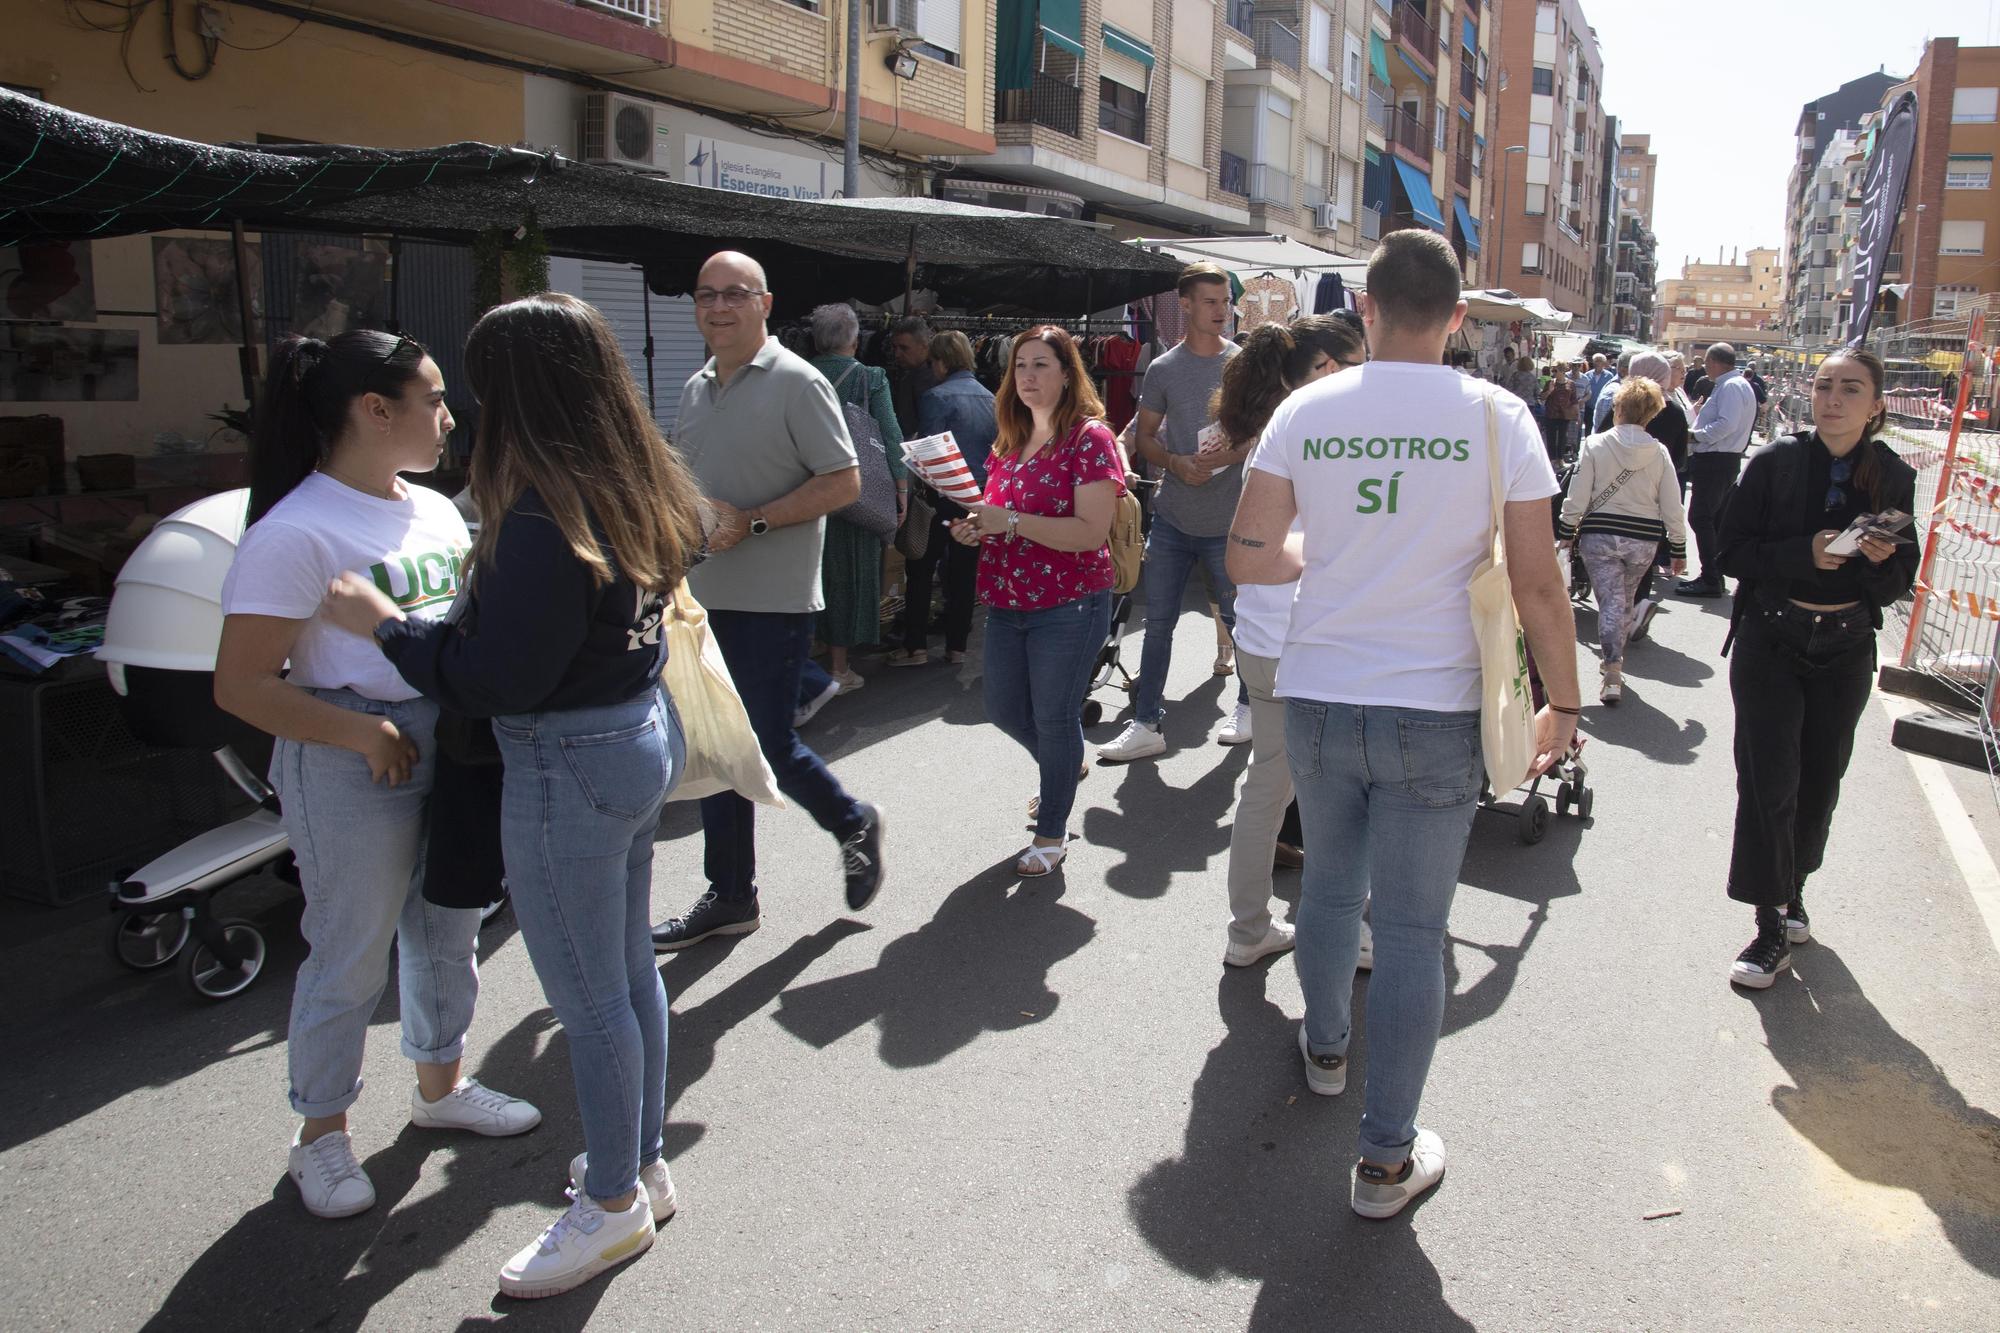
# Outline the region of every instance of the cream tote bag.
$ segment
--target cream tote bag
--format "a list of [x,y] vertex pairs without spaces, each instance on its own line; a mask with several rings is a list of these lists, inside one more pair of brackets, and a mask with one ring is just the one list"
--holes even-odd
[[1493,794],[1509,792],[1525,780],[1534,758],[1534,713],[1525,645],[1511,591],[1504,540],[1504,487],[1497,435],[1497,415],[1490,395],[1485,407],[1491,505],[1491,553],[1469,582],[1472,623],[1482,663],[1481,728],[1485,768]]
[[681,719],[686,749],[686,766],[668,800],[689,801],[731,790],[754,802],[782,808],[783,802],[717,644],[709,633],[706,612],[683,583],[674,590],[666,619],[668,658],[662,679]]

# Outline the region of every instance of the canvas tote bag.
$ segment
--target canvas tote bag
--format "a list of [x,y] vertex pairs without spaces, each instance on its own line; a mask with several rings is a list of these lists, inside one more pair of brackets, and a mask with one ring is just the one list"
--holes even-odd
[[1491,505],[1490,557],[1478,567],[1469,585],[1471,614],[1482,665],[1481,730],[1486,771],[1492,792],[1497,795],[1515,789],[1526,777],[1534,757],[1534,719],[1526,650],[1513,600],[1507,567],[1504,534],[1504,490],[1495,406],[1488,395],[1485,410]]
[[668,800],[689,801],[732,790],[752,801],[781,808],[784,804],[718,646],[708,629],[706,612],[683,583],[674,590],[666,616],[668,656],[662,679],[674,703],[683,729],[687,763]]

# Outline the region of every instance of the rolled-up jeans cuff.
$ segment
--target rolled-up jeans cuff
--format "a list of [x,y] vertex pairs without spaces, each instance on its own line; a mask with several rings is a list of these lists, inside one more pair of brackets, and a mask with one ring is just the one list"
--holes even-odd
[[461,1059],[465,1048],[465,1039],[461,1038],[433,1050],[425,1050],[414,1045],[406,1038],[401,1041],[401,1049],[404,1056],[417,1063],[439,1065],[452,1063]]
[[290,1104],[295,1114],[308,1119],[321,1119],[341,1114],[348,1110],[358,1098],[364,1086],[364,1080],[357,1079],[351,1089],[344,1095],[322,1102],[307,1102],[300,1099],[295,1092],[290,1095]]

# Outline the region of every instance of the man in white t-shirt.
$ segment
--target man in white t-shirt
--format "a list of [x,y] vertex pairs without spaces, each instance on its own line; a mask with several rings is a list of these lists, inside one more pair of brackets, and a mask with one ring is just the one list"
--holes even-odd
[[1275,687],[1287,702],[1286,743],[1309,849],[1302,887],[1295,948],[1307,1012],[1298,1037],[1309,1089],[1325,1096],[1344,1091],[1361,913],[1372,889],[1373,970],[1369,987],[1369,1069],[1351,1206],[1364,1217],[1391,1217],[1443,1176],[1441,1140],[1414,1122],[1440,1028],[1445,993],[1442,958],[1452,897],[1482,782],[1480,664],[1467,585],[1491,551],[1491,456],[1496,450],[1505,499],[1504,532],[1515,602],[1550,701],[1536,721],[1537,772],[1568,750],[1580,710],[1573,617],[1555,557],[1548,500],[1558,489],[1534,421],[1521,399],[1441,365],[1445,341],[1465,317],[1457,260],[1443,238],[1425,230],[1394,231],[1371,258],[1363,306],[1372,358],[1364,367],[1303,388],[1280,405],[1255,451],[1229,538],[1229,575],[1242,585],[1300,581]]

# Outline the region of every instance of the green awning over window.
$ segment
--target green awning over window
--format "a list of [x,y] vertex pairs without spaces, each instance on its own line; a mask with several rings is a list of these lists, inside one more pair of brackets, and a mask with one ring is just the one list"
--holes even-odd
[[1984,161],[1989,162],[1993,160],[1993,154],[1951,152],[1948,156],[1951,161]]
[[1039,23],[1044,40],[1073,54],[1079,59],[1084,58],[1082,11],[1082,0],[1039,0]]
[[1368,165],[1377,165],[1381,160],[1381,152],[1371,146],[1365,147],[1365,160]]
[[1107,23],[1102,29],[1104,45],[1110,51],[1124,55],[1141,63],[1150,71],[1154,66],[1155,58],[1151,46],[1128,35]]
[[1385,83],[1389,83],[1389,74],[1385,46],[1379,34],[1371,31],[1369,41],[1370,65],[1376,78]]
[[1025,90],[1031,86],[1035,62],[1036,35],[1038,26],[1036,0],[998,0],[996,15],[995,86],[998,91]]

